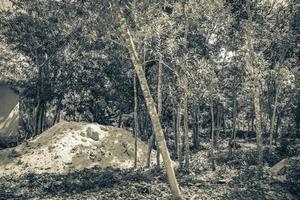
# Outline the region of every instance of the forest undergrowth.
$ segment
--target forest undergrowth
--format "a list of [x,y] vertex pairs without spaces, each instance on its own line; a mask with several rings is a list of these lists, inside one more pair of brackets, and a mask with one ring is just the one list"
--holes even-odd
[[[191,166],[189,172],[177,168],[177,178],[185,199],[280,199],[297,199],[300,197],[299,188],[300,183],[299,179],[300,175],[299,161],[292,166],[287,167],[280,175],[275,176],[270,173],[270,168],[274,162],[278,161],[281,157],[274,155],[264,165],[262,175],[257,174],[256,158],[255,149],[245,148],[248,146],[256,146],[244,141],[245,147],[241,142],[238,149],[235,150],[232,158],[229,158],[226,152],[226,141],[220,144],[217,152],[216,170],[212,171],[210,167],[210,161],[208,157],[209,148],[208,141],[203,141],[200,150],[194,151],[191,156]],[[151,169],[131,169],[123,170],[108,168],[104,169],[98,168],[86,169],[72,172],[62,175],[46,173],[42,174],[26,174],[19,177],[11,176],[5,176],[0,178],[0,199],[137,199],[171,199],[170,192],[167,182],[167,178],[164,171],[153,166]],[[285,174],[283,180],[281,175]]]

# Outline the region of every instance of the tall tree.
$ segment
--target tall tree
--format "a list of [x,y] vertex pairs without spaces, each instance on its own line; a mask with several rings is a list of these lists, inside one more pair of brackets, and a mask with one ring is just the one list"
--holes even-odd
[[172,166],[171,161],[166,143],[159,118],[148,84],[146,79],[145,74],[137,53],[133,37],[124,17],[122,9],[117,5],[117,2],[113,2],[121,27],[122,37],[128,50],[129,54],[139,80],[141,87],[151,119],[156,141],[158,145],[162,155],[164,164],[168,178],[170,186],[174,199],[183,199],[182,195],[179,189],[174,170]]
[[[260,86],[258,85],[259,81],[255,81],[254,83],[253,90],[253,100],[255,110],[256,128],[256,140],[257,146],[258,160],[258,164],[260,172],[262,172],[263,162],[263,153],[262,138],[261,121],[260,100]],[[259,72],[259,68],[255,67],[253,62],[254,56],[254,52],[252,38],[253,29],[252,20],[251,4],[250,0],[246,0],[246,10],[248,17],[248,18],[246,26],[246,35],[247,47],[246,64],[249,71],[250,76],[255,80]]]

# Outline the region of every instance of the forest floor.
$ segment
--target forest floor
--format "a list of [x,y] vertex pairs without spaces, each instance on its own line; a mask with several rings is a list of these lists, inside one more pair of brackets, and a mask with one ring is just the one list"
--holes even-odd
[[[216,153],[216,170],[212,171],[210,165],[210,161],[208,157],[209,147],[209,141],[207,139],[202,141],[200,150],[191,152],[191,163],[189,172],[177,169],[177,177],[180,187],[185,199],[193,199],[197,200],[212,199],[254,199],[280,199],[284,200],[293,199],[300,199],[300,161],[299,156],[292,162],[275,175],[270,172],[270,168],[281,159],[279,156],[274,155],[265,162],[262,175],[258,175],[257,171],[256,160],[255,142],[247,141],[243,139],[238,140],[239,148],[234,151],[233,158],[228,158],[227,146],[228,142],[225,140],[219,145],[219,149]],[[63,175],[48,173],[28,173],[21,175],[12,175],[0,176],[0,199],[127,199],[134,199],[138,200],[143,199],[171,199],[170,192],[167,182],[167,178],[163,170],[157,169],[155,167],[148,169],[119,169],[94,167],[89,169],[77,170]]]

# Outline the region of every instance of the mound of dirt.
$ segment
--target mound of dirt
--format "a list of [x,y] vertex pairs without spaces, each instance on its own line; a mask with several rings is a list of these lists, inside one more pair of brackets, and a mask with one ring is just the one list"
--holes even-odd
[[[14,148],[6,149],[0,151],[0,174],[6,175],[13,174],[36,173],[67,173],[71,171],[97,166],[103,168],[111,167],[123,169],[133,167],[134,161],[134,138],[131,133],[123,129],[110,126],[105,126],[97,124],[73,122],[62,122],[57,124],[34,139],[27,142]],[[138,167],[144,167],[146,162],[147,145],[138,139]],[[153,156],[152,161],[156,160]]]

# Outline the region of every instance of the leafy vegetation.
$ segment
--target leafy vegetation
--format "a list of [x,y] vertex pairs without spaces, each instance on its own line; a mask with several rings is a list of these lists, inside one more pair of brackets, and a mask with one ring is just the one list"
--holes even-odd
[[[15,178],[2,177],[0,193],[10,198],[17,198],[22,195],[21,184],[25,183],[25,196],[42,198],[40,194],[46,193],[49,197],[82,198],[97,195],[104,198],[139,199],[161,199],[170,198],[169,191],[178,199],[291,199],[300,197],[297,188],[299,177],[297,165],[289,163],[281,169],[285,171],[285,178],[269,173],[269,168],[281,160],[287,158],[299,158],[300,134],[300,102],[299,79],[300,51],[299,47],[300,33],[300,7],[297,0],[269,1],[245,0],[241,1],[227,0],[142,1],[130,0],[123,1],[65,0],[48,1],[36,0],[11,0],[13,6],[0,12],[0,37],[3,51],[0,55],[0,81],[11,84],[20,94],[20,137],[25,141],[42,133],[62,120],[94,123],[117,126],[133,131],[136,145],[137,137],[148,143],[148,166],[152,149],[157,151],[157,169],[164,167],[167,177],[160,171],[123,171],[96,169],[75,172],[66,176],[49,174],[24,176],[18,184]],[[176,161],[178,169],[174,170],[170,158]],[[32,185],[50,178],[50,183]],[[165,179],[168,179],[171,191],[167,188]],[[226,173],[231,174],[227,179],[223,177]],[[164,163],[161,167],[160,153]]]

